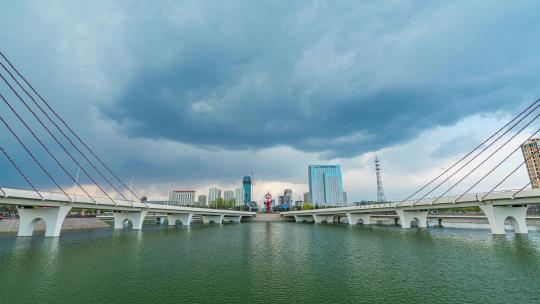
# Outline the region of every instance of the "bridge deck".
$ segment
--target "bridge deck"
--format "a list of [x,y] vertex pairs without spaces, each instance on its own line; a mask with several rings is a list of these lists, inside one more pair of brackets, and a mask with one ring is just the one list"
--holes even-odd
[[255,212],[201,208],[153,204],[147,203],[147,204],[136,201],[130,201],[118,199],[111,200],[103,197],[89,197],[85,195],[68,194],[69,198],[62,193],[46,191],[39,191],[39,195],[34,191],[30,190],[7,188],[2,187],[0,193],[0,204],[24,206],[42,206],[46,207],[69,206],[76,208],[126,211],[137,211],[146,210],[150,212],[175,213],[192,213],[200,215],[208,215],[219,214],[230,215],[255,216]]
[[506,205],[521,205],[540,204],[540,189],[527,189],[520,192],[517,190],[511,190],[495,192],[489,194],[482,200],[486,193],[469,194],[462,197],[458,200],[459,196],[447,196],[437,200],[437,198],[427,198],[419,201],[413,200],[402,202],[393,202],[378,204],[329,208],[296,211],[282,212],[282,216],[287,216],[315,214],[323,215],[328,214],[362,213],[381,212],[388,212],[398,210],[421,210],[444,209],[467,207],[473,207],[483,205],[505,206]]

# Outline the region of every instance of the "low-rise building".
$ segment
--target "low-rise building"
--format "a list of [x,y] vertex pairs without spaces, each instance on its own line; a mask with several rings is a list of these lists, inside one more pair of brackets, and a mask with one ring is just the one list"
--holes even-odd
[[170,201],[172,205],[183,206],[190,206],[194,205],[195,199],[195,191],[193,190],[174,190],[170,193],[169,197],[169,201]]

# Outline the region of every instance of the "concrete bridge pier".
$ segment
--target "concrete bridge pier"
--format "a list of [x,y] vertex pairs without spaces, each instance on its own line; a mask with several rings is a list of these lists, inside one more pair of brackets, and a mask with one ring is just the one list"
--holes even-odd
[[434,228],[435,227],[442,227],[442,219],[440,218],[430,218],[429,220],[432,222]]
[[188,226],[191,224],[193,216],[193,213],[188,213],[186,214],[169,214],[167,215],[168,221],[168,225],[171,226],[175,226],[178,220],[179,221],[180,221],[182,226]]
[[114,229],[123,229],[126,222],[132,222],[132,229],[138,230],[142,230],[142,225],[145,217],[148,212],[146,209],[141,211],[135,211],[137,212],[129,211],[119,211],[113,213],[114,221]]
[[402,228],[411,228],[411,222],[415,220],[416,220],[418,228],[427,228],[427,219],[428,211],[416,210],[412,211],[404,210],[397,209],[396,211],[399,217],[399,219],[401,223]]
[[59,207],[51,207],[31,208],[17,207],[19,218],[19,225],[18,236],[32,236],[36,223],[40,220],[44,220],[46,229],[45,232],[45,237],[59,237],[63,222],[66,216],[72,207],[70,206],[61,206]]
[[295,222],[312,222],[313,220],[313,216],[311,215],[294,215]]
[[224,215],[203,215],[203,224],[209,224],[213,222],[214,223],[218,224],[222,224],[224,217]]
[[242,216],[241,215],[239,216],[226,216],[223,218],[223,222],[226,223],[241,223]]
[[528,206],[503,206],[483,205],[479,205],[481,209],[486,216],[488,220],[492,234],[496,235],[501,234],[505,234],[505,223],[506,219],[510,219],[513,227],[516,234],[528,234],[528,229],[526,225],[526,214]]
[[357,225],[360,221],[365,225],[369,225],[371,220],[371,214],[363,213],[358,214],[350,213],[346,213],[347,218],[349,225]]
[[334,221],[334,215],[321,215],[313,214],[313,218],[315,223],[322,223],[324,222],[329,223],[333,223]]

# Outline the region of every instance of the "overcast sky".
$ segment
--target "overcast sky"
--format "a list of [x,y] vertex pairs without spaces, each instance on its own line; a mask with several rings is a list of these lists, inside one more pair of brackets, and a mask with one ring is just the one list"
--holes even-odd
[[[373,159],[377,154],[382,162],[384,187],[389,199],[402,199],[483,140],[540,95],[540,20],[537,15],[540,5],[537,1],[292,1],[2,1],[0,13],[0,49],[111,166],[128,182],[132,178],[137,192],[154,198],[164,197],[171,188],[194,188],[202,195],[209,186],[238,187],[244,174],[254,172],[256,200],[261,200],[266,190],[276,193],[292,187],[295,196],[307,191],[307,165],[314,163],[341,163],[349,200],[376,199],[376,186]],[[0,134],[3,144],[40,188],[54,188],[2,127]],[[2,185],[28,187],[4,158],[0,159]],[[528,181],[522,169],[504,187],[521,187]],[[62,175],[50,160],[38,153],[57,175]],[[0,113],[17,125],[4,106]],[[67,188],[73,185],[65,176],[58,177]],[[22,127],[17,130],[30,144],[31,140]],[[517,165],[522,158],[518,153],[509,160]],[[2,83],[0,91],[16,102]],[[509,165],[493,175],[500,178]],[[74,175],[78,166],[67,165]],[[489,188],[489,182],[478,190]]]

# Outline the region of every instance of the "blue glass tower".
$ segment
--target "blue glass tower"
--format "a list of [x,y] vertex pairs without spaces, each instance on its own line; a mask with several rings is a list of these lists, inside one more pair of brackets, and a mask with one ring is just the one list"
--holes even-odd
[[339,205],[343,203],[343,195],[342,178],[340,165],[310,165],[308,168],[309,182],[309,186],[311,197],[311,202],[316,206]]
[[244,176],[243,181],[244,199],[244,205],[249,206],[251,202],[252,198],[251,195],[252,181],[250,176]]

